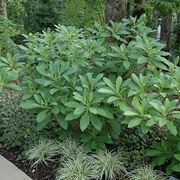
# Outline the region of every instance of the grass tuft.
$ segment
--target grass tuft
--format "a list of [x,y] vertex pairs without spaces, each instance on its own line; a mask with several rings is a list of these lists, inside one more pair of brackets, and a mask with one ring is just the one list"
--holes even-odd
[[39,142],[28,150],[25,154],[28,160],[32,161],[33,163],[32,167],[33,166],[36,166],[40,164],[44,164],[46,165],[49,163],[47,162],[53,161],[53,157],[60,154],[59,146],[56,142],[52,140],[42,139],[43,140],[39,140]]
[[122,162],[122,158],[120,153],[110,152],[104,151],[100,151],[100,152],[94,155],[95,161],[95,165],[98,172],[99,178],[99,179],[110,180],[114,180],[118,177],[123,177],[126,172],[126,168],[124,166]]
[[99,173],[97,171],[94,167],[94,163],[93,159],[89,156],[88,156],[81,154],[79,156],[75,157],[70,157],[67,159],[63,159],[63,162],[61,163],[61,167],[58,169],[56,177],[56,180],[89,180],[96,179],[98,178],[97,174]]
[[144,166],[142,167],[141,167],[130,172],[128,176],[129,178],[129,180],[167,180],[167,176],[166,178],[161,172],[153,170],[154,169],[150,166]]

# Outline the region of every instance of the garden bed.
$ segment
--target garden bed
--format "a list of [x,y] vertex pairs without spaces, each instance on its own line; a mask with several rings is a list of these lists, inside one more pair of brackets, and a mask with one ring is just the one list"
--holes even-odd
[[7,159],[15,165],[24,172],[30,177],[34,180],[54,180],[55,178],[55,172],[59,164],[59,162],[55,161],[48,164],[48,166],[39,165],[37,168],[32,168],[32,163],[31,163],[27,161],[23,161],[22,156],[23,152],[21,148],[19,147],[10,148],[8,149],[2,146],[0,149],[0,155],[1,155]]

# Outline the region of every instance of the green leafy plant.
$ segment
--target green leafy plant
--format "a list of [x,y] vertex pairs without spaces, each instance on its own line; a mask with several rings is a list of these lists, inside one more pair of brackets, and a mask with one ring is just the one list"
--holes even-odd
[[148,166],[144,166],[139,168],[138,168],[129,173],[128,177],[129,177],[130,180],[153,180],[151,179],[156,180],[164,180],[169,179],[163,175],[162,172],[159,172],[152,169],[152,167]]
[[35,145],[29,148],[30,149],[25,152],[27,159],[33,162],[33,165],[31,166],[38,166],[39,164],[43,164],[47,165],[49,161],[54,161],[54,157],[60,154],[59,146],[56,142],[52,140],[42,139]]
[[81,76],[80,77],[83,89],[82,94],[82,95],[77,92],[73,92],[74,96],[73,97],[76,101],[67,102],[65,105],[70,108],[75,108],[74,111],[67,115],[66,120],[72,120],[80,117],[80,129],[83,131],[87,129],[89,124],[91,123],[93,127],[99,131],[101,131],[103,125],[102,118],[113,119],[113,115],[112,114],[107,108],[97,106],[102,102],[102,98],[95,90],[103,83],[98,83],[98,81],[102,78],[102,74],[99,75],[95,78],[92,77],[92,74],[87,74],[87,79]]
[[[119,23],[114,23],[110,26],[101,26],[96,23],[95,28],[87,30],[70,26],[58,25],[55,31],[47,30],[42,33],[32,34],[25,36],[26,42],[24,46],[19,46],[23,52],[18,58],[18,63],[24,62],[25,66],[18,66],[18,75],[17,79],[6,79],[13,69],[7,62],[8,57],[2,59],[0,70],[5,68],[11,70],[1,76],[2,81],[1,88],[8,88],[9,83],[13,87],[21,89],[24,95],[22,99],[21,107],[28,109],[36,115],[37,130],[41,130],[50,124],[55,123],[57,128],[63,129],[69,131],[81,131],[80,139],[89,150],[99,149],[105,149],[107,144],[111,144],[117,139],[120,134],[121,129],[120,124],[129,128],[134,128],[139,127],[143,133],[147,133],[154,128],[158,128],[162,133],[167,132],[177,136],[177,132],[179,113],[179,68],[176,62],[166,60],[169,54],[163,51],[163,45],[155,40],[152,36],[152,30],[144,25],[147,17],[143,16],[139,19],[133,18],[126,19]],[[17,65],[15,56],[11,60]]]
[[105,151],[101,151],[99,152],[93,156],[95,159],[95,167],[96,167],[98,171],[99,179],[111,180],[115,180],[118,176],[119,179],[120,177],[123,178],[124,174],[128,173],[127,172],[125,166],[124,168],[122,157],[120,153],[110,152]]
[[153,144],[152,149],[148,149],[147,152],[147,156],[154,157],[154,161],[153,159],[152,164],[154,166],[160,166],[166,163],[168,164],[167,169],[166,167],[166,172],[169,174],[173,173],[171,172],[175,172],[179,173],[180,171],[180,145],[179,136],[177,136],[169,135],[167,139],[165,140],[163,140],[159,143],[155,143]]

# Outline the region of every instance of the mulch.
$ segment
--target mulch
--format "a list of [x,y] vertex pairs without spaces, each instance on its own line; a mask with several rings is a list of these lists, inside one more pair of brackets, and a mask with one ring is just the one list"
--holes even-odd
[[47,167],[42,165],[35,168],[32,167],[32,163],[25,161],[22,160],[22,152],[23,152],[21,148],[19,147],[10,148],[8,149],[4,147],[1,144],[0,151],[0,155],[1,155],[7,159],[15,165],[24,172],[30,177],[34,180],[54,180],[55,178],[55,172],[59,165],[59,163],[58,161],[50,162]]

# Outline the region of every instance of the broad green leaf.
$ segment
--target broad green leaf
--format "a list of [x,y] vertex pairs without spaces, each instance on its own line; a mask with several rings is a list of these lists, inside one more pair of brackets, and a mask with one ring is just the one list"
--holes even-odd
[[38,104],[34,102],[36,101],[28,100],[26,101],[21,103],[20,106],[25,109],[30,109],[39,108],[42,107]]
[[20,86],[19,86],[14,83],[11,83],[6,86],[12,89],[17,91],[21,91],[22,90]]
[[37,116],[37,122],[39,123],[46,119],[47,114],[47,110],[44,110],[40,112]]
[[124,66],[127,71],[131,65],[132,64],[128,61],[126,60],[124,61],[123,62],[123,66]]
[[60,125],[63,129],[67,130],[68,126],[68,123],[63,116],[59,115],[57,118],[58,121]]
[[73,96],[74,98],[75,99],[83,103],[84,103],[83,96],[82,97],[79,93],[75,92],[73,94],[75,95]]
[[114,89],[114,86],[111,81],[107,78],[103,78],[103,79],[107,86],[108,86],[112,89]]
[[42,97],[40,95],[36,94],[34,94],[34,98],[38,104],[41,104],[42,100]]
[[84,106],[81,106],[77,107],[74,111],[74,115],[81,115],[84,111],[85,110]]
[[116,91],[119,92],[120,91],[120,87],[121,87],[123,81],[121,77],[119,76],[116,81]]
[[177,129],[173,122],[169,121],[168,121],[166,125],[167,125],[167,127],[174,136],[178,135],[177,134]]
[[148,62],[148,59],[146,57],[142,56],[138,58],[137,64],[143,64]]
[[112,130],[116,133],[114,134],[119,135],[121,132],[121,127],[120,122],[116,119],[112,119],[110,122],[110,124],[112,128]]
[[107,94],[111,94],[114,95],[115,93],[111,90],[104,88],[102,88],[98,90],[98,92]]
[[37,124],[37,130],[40,130],[44,128],[45,126],[46,128],[46,126],[51,120],[51,113],[47,113],[46,119],[45,119]]
[[166,156],[162,156],[157,158],[157,162],[158,164],[156,165],[160,166],[163,165],[166,161]]
[[50,89],[50,94],[52,95],[58,91],[58,89],[52,88],[54,89]]
[[128,124],[128,128],[132,128],[138,126],[142,121],[142,119],[138,118],[133,118],[135,119],[131,119]]
[[154,126],[152,125],[156,124],[156,122],[152,117],[151,119],[147,121],[146,125],[149,127]]
[[99,108],[95,108],[97,109],[97,113],[100,115],[109,119],[113,119],[113,114],[107,110],[105,109]]
[[140,115],[136,112],[132,111],[126,111],[125,110],[124,115],[129,116],[138,116]]
[[177,164],[176,164],[171,167],[173,171],[178,172],[180,173],[180,163],[179,163]]
[[25,94],[22,98],[23,102],[24,101],[32,97],[32,94]]
[[162,106],[162,104],[158,101],[154,101],[156,100],[149,102],[149,103],[153,108],[159,112],[161,112]]
[[52,113],[56,115],[59,114],[60,110],[58,106],[54,106],[51,110]]
[[139,79],[136,74],[133,73],[132,76],[133,81],[137,84],[139,84]]
[[89,135],[84,135],[81,137],[81,141],[84,143],[87,143],[92,140],[93,137]]
[[119,99],[119,98],[115,96],[112,96],[108,98],[107,103],[111,103],[115,101],[118,101]]
[[78,118],[80,115],[75,115],[74,112],[72,112],[68,114],[65,119],[66,121],[70,121]]
[[168,70],[167,67],[168,66],[166,66],[162,63],[158,61],[154,60],[153,63],[155,66],[159,68],[164,70]]
[[50,85],[54,82],[49,80],[44,79],[40,78],[42,79],[37,79],[34,81],[41,85],[45,86],[45,87]]
[[100,131],[102,127],[102,125],[101,121],[97,116],[93,115],[92,117],[91,115],[91,122],[92,124],[96,129]]
[[159,119],[159,126],[162,127],[167,124],[167,120],[163,118],[159,118],[158,121]]
[[93,107],[90,107],[89,110],[91,113],[96,114],[97,114],[97,109]]
[[136,95],[133,99],[132,104],[137,111],[139,111],[140,114],[143,114],[143,108],[140,103],[139,100],[139,99]]
[[86,130],[89,124],[90,118],[88,113],[86,112],[87,113],[83,114],[80,120],[80,128],[82,132],[83,130],[84,132],[85,128]]
[[77,108],[79,105],[79,103],[73,101],[65,103],[65,107],[66,106],[70,108]]
[[174,156],[179,162],[180,160],[180,154],[174,154]]
[[152,157],[150,156],[154,157],[152,156],[158,156],[163,154],[164,153],[158,150],[148,150],[146,154],[146,155]]

